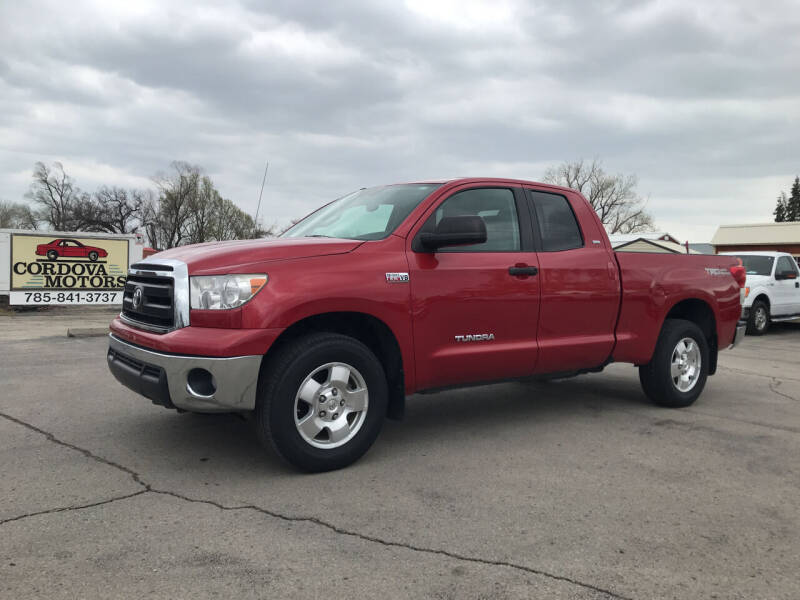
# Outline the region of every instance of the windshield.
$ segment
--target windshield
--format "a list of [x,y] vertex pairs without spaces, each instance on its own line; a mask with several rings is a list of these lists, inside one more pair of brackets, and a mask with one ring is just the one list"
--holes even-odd
[[770,276],[772,271],[772,266],[775,258],[770,256],[750,255],[741,255],[736,257],[742,261],[742,263],[748,275],[759,275]]
[[359,190],[332,202],[313,213],[283,233],[281,237],[325,237],[364,240],[377,240],[385,238],[401,224],[416,206],[442,184],[401,184]]

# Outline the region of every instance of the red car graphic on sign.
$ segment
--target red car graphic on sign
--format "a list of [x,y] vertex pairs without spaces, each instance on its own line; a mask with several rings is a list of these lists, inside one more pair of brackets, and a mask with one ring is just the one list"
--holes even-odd
[[96,261],[101,257],[105,257],[108,255],[107,251],[99,247],[87,246],[76,240],[72,239],[56,239],[46,244],[37,244],[36,255],[42,256],[46,256],[48,260],[54,261],[61,257],[64,258],[87,258],[91,261]]

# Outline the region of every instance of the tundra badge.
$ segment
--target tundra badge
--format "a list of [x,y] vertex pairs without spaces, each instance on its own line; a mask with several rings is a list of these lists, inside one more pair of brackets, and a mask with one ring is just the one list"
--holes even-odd
[[496,338],[492,332],[488,334],[476,334],[458,335],[454,336],[456,342],[464,342],[487,341],[492,341]]
[[409,282],[409,274],[401,272],[391,272],[391,273],[385,273],[386,281],[390,283],[404,283]]

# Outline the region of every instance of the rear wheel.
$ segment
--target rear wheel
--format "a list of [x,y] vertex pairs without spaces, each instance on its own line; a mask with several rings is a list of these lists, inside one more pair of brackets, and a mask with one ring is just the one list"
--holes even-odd
[[282,458],[299,469],[314,472],[338,469],[353,463],[371,447],[381,429],[388,402],[386,378],[380,361],[366,346],[357,340],[340,334],[322,333],[305,336],[280,349],[262,375],[256,409],[256,425],[262,442],[272,446]]
[[46,254],[48,260],[53,261],[57,260],[58,256],[58,255],[57,251],[53,250],[48,250]]
[[647,364],[639,367],[640,382],[646,395],[657,404],[669,407],[685,407],[691,405],[699,396],[703,389],[708,375],[709,357],[708,342],[700,329],[695,323],[680,319],[668,319],[664,324],[651,361]]
[[762,300],[756,300],[752,305],[746,331],[750,335],[763,335],[769,327],[770,323],[770,312],[768,304]]

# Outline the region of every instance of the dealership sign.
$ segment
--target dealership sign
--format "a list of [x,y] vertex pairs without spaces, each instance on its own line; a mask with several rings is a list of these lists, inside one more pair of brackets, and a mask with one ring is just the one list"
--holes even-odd
[[121,304],[128,265],[129,243],[128,239],[114,239],[74,237],[58,237],[22,234],[12,234],[11,239],[11,285],[10,304]]

